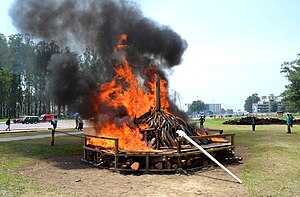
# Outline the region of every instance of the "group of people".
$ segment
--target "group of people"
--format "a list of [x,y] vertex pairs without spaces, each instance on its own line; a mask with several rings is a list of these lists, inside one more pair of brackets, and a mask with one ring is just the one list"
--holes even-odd
[[81,131],[82,131],[83,127],[83,120],[79,114],[77,114],[75,118],[75,125],[76,123],[75,129],[77,129]]
[[[75,123],[76,125],[75,129],[77,129],[81,131],[82,131],[83,127],[83,120],[80,116],[79,114],[78,114],[75,119]],[[54,116],[50,123],[51,123],[52,127],[52,131],[55,131],[56,130],[58,121],[57,116]],[[7,121],[6,120],[6,124],[7,126],[6,131],[11,131],[10,125],[11,123],[11,121],[9,117]]]
[[[83,120],[79,114],[77,114],[75,118],[75,125],[76,123],[75,129],[77,129],[81,131],[82,131],[83,127]],[[57,116],[53,116],[55,117],[51,120],[52,130],[53,131],[55,131],[57,127],[57,121],[58,123],[57,118]]]

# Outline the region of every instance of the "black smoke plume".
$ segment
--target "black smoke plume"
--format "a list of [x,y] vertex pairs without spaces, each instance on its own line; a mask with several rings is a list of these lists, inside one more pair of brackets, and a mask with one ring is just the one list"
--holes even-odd
[[[168,69],[180,64],[182,55],[187,47],[187,42],[169,27],[161,25],[152,20],[145,17],[137,4],[131,1],[121,0],[42,0],[15,0],[10,11],[10,15],[16,28],[23,33],[28,33],[36,37],[47,40],[54,40],[63,46],[67,45],[82,51],[87,46],[96,50],[97,54],[102,62],[106,67],[106,76],[113,76],[113,67],[117,58],[114,52],[115,47],[121,34],[125,34],[128,36],[127,40],[126,57],[135,72],[139,74],[144,78],[142,70],[152,64],[158,64],[161,73],[163,69]],[[51,58],[49,66],[55,68],[53,71],[57,71],[55,81],[57,89],[53,88],[57,98],[61,102],[72,102],[82,87],[93,87],[93,82],[83,80],[84,77],[78,74],[78,65],[72,58],[57,56]],[[69,85],[75,83],[81,87],[73,91],[68,89]],[[59,68],[59,65],[67,68]],[[68,98],[71,94],[74,98]]]
[[[92,75],[80,71],[79,68],[78,62],[75,56],[70,53],[68,54],[53,54],[50,59],[48,66],[48,68],[52,73],[52,78],[49,83],[48,89],[52,94],[47,95],[54,95],[54,98],[57,103],[62,105],[65,104],[70,104],[75,103],[78,98],[84,98],[83,100],[86,102],[90,101],[84,97],[92,96],[97,87]],[[89,104],[85,103],[83,104]]]

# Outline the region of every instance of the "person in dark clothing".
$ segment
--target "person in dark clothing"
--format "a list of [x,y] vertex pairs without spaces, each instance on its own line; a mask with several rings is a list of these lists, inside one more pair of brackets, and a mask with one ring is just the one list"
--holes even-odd
[[290,126],[293,127],[294,119],[294,118],[291,113],[290,115],[291,122]]
[[57,121],[58,123],[57,116],[54,116],[52,120],[51,119],[52,131],[55,131],[57,127]]
[[80,116],[78,119],[78,130],[82,131],[83,127],[83,120]]
[[251,119],[252,131],[255,131],[256,121],[256,117],[254,116],[253,115]]
[[200,121],[200,130],[203,130],[204,128],[205,116],[200,116],[199,123]]
[[75,129],[77,129],[79,125],[78,121],[79,122],[78,118],[79,120],[79,113],[78,113],[75,118],[75,125],[76,123]]
[[10,118],[8,118],[7,122],[6,120],[6,126],[7,124],[6,132],[7,130],[11,131],[10,126]]
[[291,133],[291,119],[290,114],[287,114],[286,120],[287,128],[287,133]]
[[53,146],[54,145],[55,131],[57,127],[58,119],[57,121],[57,116],[56,115],[52,118],[51,123],[52,127],[52,131],[51,146]]

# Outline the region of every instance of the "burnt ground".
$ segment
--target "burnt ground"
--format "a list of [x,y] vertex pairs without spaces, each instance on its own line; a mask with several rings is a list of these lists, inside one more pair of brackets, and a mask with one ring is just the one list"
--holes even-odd
[[[149,174],[137,175],[129,174],[125,175],[105,169],[100,169],[81,161],[81,155],[72,156],[47,160],[16,170],[16,173],[31,178],[43,186],[53,188],[58,191],[60,196],[136,196],[201,196],[210,197],[220,196],[224,197],[243,196],[247,196],[244,185],[239,183],[222,169],[218,167],[211,167],[195,172],[188,174]],[[243,163],[239,165],[231,165],[227,166],[229,170],[239,177]]]

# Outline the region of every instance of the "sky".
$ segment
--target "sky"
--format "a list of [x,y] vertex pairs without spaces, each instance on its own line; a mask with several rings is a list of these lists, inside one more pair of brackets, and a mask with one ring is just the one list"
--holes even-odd
[[[145,16],[163,25],[167,25],[187,41],[188,47],[184,54],[182,63],[174,68],[169,74],[170,94],[176,93],[179,98],[177,105],[183,109],[190,103],[197,100],[201,100],[205,103],[220,103],[224,109],[243,110],[245,101],[248,97],[255,93],[262,96],[273,94],[277,96],[283,92],[288,83],[283,73],[280,73],[282,62],[291,61],[297,58],[297,54],[300,53],[300,1],[294,0],[197,0],[136,0]],[[8,35],[18,32],[11,23],[8,13],[9,6],[13,0],[0,0],[0,33]]]

